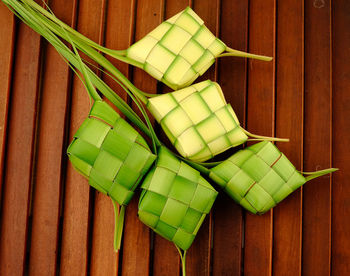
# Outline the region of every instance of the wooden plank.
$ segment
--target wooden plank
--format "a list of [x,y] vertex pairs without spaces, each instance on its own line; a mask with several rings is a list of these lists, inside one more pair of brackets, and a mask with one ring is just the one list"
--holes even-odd
[[[153,257],[153,275],[157,276],[158,275],[180,275],[180,259],[179,254],[174,244],[165,239],[158,235],[154,235],[154,241],[153,246],[154,250]],[[165,7],[164,16],[163,21],[171,17],[186,8],[189,4],[188,0],[175,1],[171,0],[166,0]],[[159,134],[160,139],[165,142],[167,146],[171,147],[171,144],[166,136],[162,131]],[[161,93],[171,92],[172,90],[164,85],[162,85],[161,89]]]
[[40,72],[40,37],[30,29],[22,23],[19,23],[17,32],[16,55],[14,67],[13,84],[11,91],[11,107],[9,117],[8,138],[6,158],[6,166],[4,180],[2,209],[1,220],[2,225],[0,236],[0,275],[22,275],[25,269],[26,247],[31,186],[36,122],[36,114],[38,83]]
[[[304,29],[304,8],[303,1],[282,0],[277,2],[277,20],[276,79],[276,137],[289,137],[290,143],[276,143],[279,148],[290,160],[298,169],[302,169],[303,150],[303,90],[304,66],[303,59],[304,51],[303,47],[304,39],[303,33]],[[301,253],[302,233],[301,229],[302,225],[301,217],[302,211],[302,196],[300,188],[287,198],[276,207],[273,212],[274,217],[273,248],[273,271],[274,275],[300,275],[301,271]]]
[[[211,258],[212,215],[210,212],[197,234],[196,238],[189,250],[188,250],[186,262],[186,273],[189,275],[210,275]],[[218,36],[219,24],[220,0],[213,1],[207,0],[203,1],[192,1],[193,9],[202,19],[205,23],[206,27],[216,36]],[[217,80],[217,64],[215,64],[201,77],[196,82],[208,79],[215,81]]]
[[333,108],[332,119],[333,129],[332,150],[333,148],[332,156],[333,166],[341,169],[333,174],[332,193],[332,229],[332,243],[331,247],[332,257],[331,263],[332,275],[345,275],[349,273],[350,269],[350,222],[347,218],[350,212],[349,198],[350,192],[350,188],[349,184],[350,174],[349,166],[350,162],[350,145],[344,137],[349,137],[350,133],[350,124],[349,120],[350,112],[350,95],[349,91],[350,83],[350,77],[349,73],[350,69],[349,59],[350,53],[350,31],[349,27],[350,21],[350,1],[341,0],[337,1],[332,1],[332,73],[332,104]]
[[4,5],[0,5],[0,72],[0,203],[1,205],[2,186],[3,176],[4,162],[5,150],[6,138],[7,122],[10,91],[11,78],[12,68],[14,49],[14,38],[15,30],[14,17],[8,8]]
[[[261,135],[274,135],[275,105],[275,61],[265,62],[253,60],[249,60],[248,73],[248,91],[247,126],[249,131]],[[271,275],[272,271],[272,249],[273,213],[270,211],[263,216],[259,216],[246,213],[245,230],[244,271],[244,275]],[[275,56],[275,14],[276,4],[274,0],[258,0],[256,1],[250,1],[249,14],[249,51],[253,53]]]
[[[84,275],[88,274],[88,263],[90,243],[89,239],[90,233],[91,199],[92,193],[86,179],[73,169],[70,163],[67,168],[67,172],[64,195],[62,241],[60,271],[60,275]],[[101,13],[103,1],[90,0],[90,1],[79,1],[78,21],[77,30],[91,39],[98,42],[100,37]],[[90,108],[89,98],[85,89],[78,78],[76,76],[73,81],[72,97],[71,102],[70,137],[69,141],[71,141],[73,135],[87,116]]]
[[[219,189],[220,194],[216,201],[213,211],[214,222],[213,235],[213,275],[241,275],[242,259],[242,229],[243,223],[242,208],[226,195]],[[227,102],[231,104],[243,127],[244,126],[246,116],[245,112],[247,81],[247,60],[242,58],[223,58],[219,60],[219,82],[225,94]],[[223,0],[221,2],[220,27],[220,37],[229,47],[243,51],[247,51],[248,15],[248,2],[237,0],[233,1]],[[232,25],[232,18],[236,19]]]
[[[331,106],[332,101],[331,90],[331,8],[330,1],[315,2],[305,1],[305,8],[305,118],[304,157],[304,171],[313,171],[331,167],[331,129],[332,125]],[[331,239],[330,225],[331,215],[331,187],[330,176],[328,175],[312,181],[304,186],[303,191],[303,250],[302,271],[303,275],[329,275],[331,270],[331,257],[330,253]]]
[[[61,193],[62,174],[64,171],[62,164],[66,158],[64,156],[66,140],[65,129],[67,109],[68,92],[68,88],[70,80],[68,66],[54,48],[48,45],[44,57],[44,67],[42,79],[42,90],[40,104],[38,130],[38,139],[37,156],[35,172],[35,179],[33,193],[33,205],[31,241],[29,271],[31,275],[38,275],[44,271],[50,276],[56,273],[58,239]],[[56,1],[51,1],[51,7],[59,18],[70,24],[72,23],[72,12],[75,6],[74,2],[68,0],[64,3]]]
[[[148,275],[150,273],[151,244],[149,228],[138,219],[137,214],[139,194],[136,194],[128,206],[126,213],[126,217],[124,233],[122,268],[122,275]],[[154,0],[150,1],[142,0],[138,0],[136,6],[136,20],[134,41],[138,41],[161,23],[163,17],[164,1],[158,1]],[[133,82],[140,90],[150,93],[156,93],[157,89],[157,81],[148,74],[137,68],[133,68]]]
[[[119,257],[119,253],[115,253],[113,248],[114,226],[114,211],[109,197],[98,192],[95,193],[94,216],[92,238],[91,260],[90,267],[90,271],[91,275],[117,275],[118,271]],[[112,49],[125,49],[129,46],[133,32],[134,10],[135,1],[107,1],[105,9],[106,13],[105,31],[105,46]],[[112,80],[108,76],[103,76],[105,82],[125,100],[127,100],[126,93]],[[125,63],[119,62],[111,57],[107,57],[124,75],[128,76],[129,66]]]

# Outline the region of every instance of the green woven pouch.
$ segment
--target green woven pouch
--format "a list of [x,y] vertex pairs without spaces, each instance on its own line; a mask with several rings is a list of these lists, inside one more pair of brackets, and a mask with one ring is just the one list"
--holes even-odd
[[246,209],[255,214],[263,214],[269,210],[306,182],[312,179],[329,173],[338,170],[333,168],[311,173],[302,173],[311,175],[305,177],[299,172],[296,169],[283,153],[281,153],[275,145],[267,141],[263,141],[239,151],[223,162],[215,167],[211,169],[209,177],[222,187],[229,196]]
[[69,146],[67,152],[70,160],[74,167],[82,174],[89,179],[89,184],[101,192],[109,196],[121,205],[126,205],[131,199],[138,184],[144,175],[149,169],[156,157],[157,156],[153,155],[143,137],[113,110],[107,103],[100,101],[96,101],[91,110],[88,117],[83,123],[75,134],[73,140]]
[[[83,123],[75,134],[73,140],[67,149],[67,153],[71,162],[75,169],[88,178],[90,185],[111,198],[114,206],[115,218],[114,248],[117,252],[120,247],[123,229],[125,211],[125,207],[131,199],[138,184],[149,169],[156,158],[141,135],[134,129],[115,111],[104,101],[96,100],[91,109],[88,117]],[[121,206],[119,211],[116,202]]]
[[182,156],[190,160],[197,161],[205,161],[230,148],[244,143],[250,137],[259,138],[256,140],[265,140],[286,141],[289,139],[283,139],[260,136],[255,135],[248,132],[241,127],[237,117],[230,104],[227,104],[220,86],[215,82],[207,80],[202,82],[194,84],[189,87],[173,92],[149,98],[147,104],[148,109],[159,123],[171,142]]
[[199,172],[178,159],[166,149],[162,147],[159,149],[157,162],[147,175],[141,186],[143,190],[140,197],[138,214],[141,221],[151,228],[157,233],[163,237],[175,243],[176,246],[186,251],[191,245],[205,217],[210,211],[217,195],[216,190],[201,176]]
[[132,197],[135,189],[145,173],[148,171],[156,157],[152,153],[143,137],[113,110],[107,103],[100,101],[96,101],[91,109],[89,116],[83,123],[75,134],[72,142],[69,146],[67,152],[70,160],[75,168],[82,174],[89,179],[89,184],[99,191],[109,196],[115,201],[122,205],[128,204]]
[[259,58],[266,60],[270,60],[270,58],[247,54],[228,48],[220,39],[216,38],[204,24],[204,22],[189,6],[186,9],[167,20],[163,22],[150,33],[127,49],[126,56],[140,64],[141,67],[152,76],[175,90],[185,87],[191,84],[197,77],[201,75],[214,63],[216,58],[225,51],[232,52],[225,55],[238,55]]

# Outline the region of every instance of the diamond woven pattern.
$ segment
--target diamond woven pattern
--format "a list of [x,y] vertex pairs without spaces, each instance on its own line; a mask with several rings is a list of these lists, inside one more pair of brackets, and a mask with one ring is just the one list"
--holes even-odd
[[210,178],[219,184],[225,191],[229,195],[237,202],[246,209],[255,214],[262,214],[269,210],[295,190],[304,184],[306,180],[295,168],[291,162],[278,149],[275,145],[268,141],[264,141],[241,150],[217,166],[211,169]]
[[207,160],[231,147],[239,145],[245,142],[248,138],[241,128],[238,119],[233,110],[230,104],[227,104],[220,87],[217,83],[207,80],[183,89],[173,92],[150,98],[147,107],[160,124],[169,139],[183,157],[197,161],[203,161]]
[[217,195],[215,190],[205,179],[201,177],[199,172],[176,158],[165,149],[161,148],[158,154],[158,159],[156,164],[153,168],[147,175],[141,187],[143,190],[140,198],[138,215],[141,221],[165,238],[173,242],[179,247],[184,250],[188,249],[192,243],[205,217],[210,211]]
[[189,7],[162,23],[151,32],[139,41],[132,45],[127,51],[127,56],[139,63],[143,69],[156,79],[163,82],[174,90],[190,85],[198,76],[203,74],[215,61],[216,56],[225,51],[226,45],[219,39],[214,36],[204,24],[203,20]]
[[151,152],[145,140],[123,119],[107,103],[100,101],[96,101],[93,106],[88,117],[83,123],[75,134],[73,140],[69,146],[67,152],[70,160],[74,167],[82,174],[89,179],[89,184],[101,192],[108,195],[121,205],[126,205],[132,197],[135,189],[145,173],[149,170],[156,157]]

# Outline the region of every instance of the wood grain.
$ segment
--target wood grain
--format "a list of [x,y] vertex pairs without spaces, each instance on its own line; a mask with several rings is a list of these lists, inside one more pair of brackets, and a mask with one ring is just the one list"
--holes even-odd
[[[306,1],[305,4],[305,77],[305,112],[304,167],[304,171],[314,171],[331,167],[331,129],[332,125],[331,118],[332,109],[331,70],[331,8],[330,1],[323,1],[323,6],[318,6],[312,2]],[[330,174],[326,176],[316,179],[305,185],[303,189],[303,271],[303,275],[329,275],[331,271],[330,255],[331,235],[330,229],[331,211],[331,189]]]
[[331,264],[331,271],[332,275],[346,275],[350,270],[350,224],[347,218],[350,213],[350,206],[349,202],[350,190],[349,182],[350,176],[349,163],[350,165],[350,146],[346,137],[349,137],[350,123],[348,119],[350,115],[350,95],[349,91],[350,83],[350,65],[348,61],[350,54],[350,30],[348,27],[350,23],[350,1],[339,0],[341,1],[332,1],[332,93],[332,133],[333,137],[332,142],[332,158],[333,166],[340,170],[333,174],[332,193],[332,219],[331,223],[332,237],[331,251],[332,255]]
[[[65,161],[65,149],[66,139],[65,130],[67,109],[68,91],[70,80],[69,68],[62,58],[52,46],[47,45],[46,51],[44,55],[44,68],[42,78],[38,126],[37,153],[37,157],[35,169],[35,177],[33,193],[33,207],[30,256],[29,267],[29,271],[31,275],[41,275],[44,271],[49,275],[53,275],[56,271],[60,217],[60,209],[62,176],[65,170],[62,166]],[[72,12],[74,9],[74,2],[68,1],[62,5],[62,2],[52,1],[51,7],[59,18],[72,25]]]
[[[297,169],[302,169],[303,149],[303,126],[304,72],[304,64],[303,60],[304,56],[304,8],[303,1],[277,1],[277,28],[276,33],[277,37],[276,52],[276,137],[286,137],[290,139],[290,143],[277,143],[278,148],[284,153]],[[301,188],[292,194],[277,206],[273,212],[274,221],[273,244],[273,275],[300,275],[301,271],[302,216],[302,195]]]
[[[225,0],[148,0],[114,1],[103,0],[65,1],[51,0],[50,4],[58,16],[66,22],[76,24],[78,30],[93,40],[113,49],[125,49],[168,18],[190,5],[199,15],[208,28],[232,48],[276,57],[272,62],[253,61],[240,58],[221,58],[197,82],[208,78],[218,81],[244,127],[256,134],[291,138],[290,143],[276,143],[299,170],[311,171],[332,166],[341,168],[332,175],[313,180],[287,198],[269,213],[259,216],[249,214],[218,189],[220,193],[210,216],[205,220],[187,256],[187,275],[347,275],[350,270],[350,223],[346,220],[350,213],[349,200],[350,193],[349,182],[350,147],[347,142],[350,132],[350,93],[350,64],[350,6],[349,1],[314,0],[310,1],[274,0],[233,1]],[[72,168],[65,156],[67,144],[88,113],[90,104],[84,88],[50,46],[41,47],[40,38],[22,23],[16,23],[8,9],[0,3],[0,236],[0,275],[181,275],[179,254],[172,243],[155,234],[137,219],[138,191],[127,209],[122,249],[118,256],[113,250],[114,215],[110,199],[90,188],[87,181]],[[141,70],[109,58],[112,63],[145,92],[159,93],[172,91]],[[123,90],[108,77],[100,73],[104,80],[125,100],[130,101]],[[239,149],[235,148],[220,157],[227,156]],[[161,140],[166,140],[161,132]]]
[[[62,245],[61,250],[60,275],[87,275],[89,269],[90,239],[90,230],[91,226],[90,222],[92,199],[93,194],[86,179],[73,169],[72,165],[69,163],[67,169],[67,173],[65,185],[63,212]],[[95,41],[99,41],[100,35],[101,13],[103,1],[89,0],[89,1],[79,1],[78,20],[77,27],[78,31]],[[70,125],[69,134],[69,143],[74,134],[87,116],[90,108],[89,98],[85,89],[80,80],[75,76],[73,80],[71,103]]]
[[12,71],[12,66],[14,53],[15,23],[13,14],[9,10],[5,5],[1,4],[0,7],[0,37],[2,38],[0,41],[0,205],[1,202],[3,175],[6,140],[8,111],[10,96],[11,75]]
[[[265,62],[253,60],[249,60],[248,79],[247,125],[248,131],[261,135],[274,135],[275,117],[275,61]],[[270,211],[262,216],[257,216],[246,213],[245,222],[245,228],[244,275],[271,275],[272,271],[273,213],[274,212]],[[275,56],[275,24],[276,4],[274,0],[264,1],[251,1],[249,9],[250,14],[249,19],[249,52],[271,56]]]
[[33,159],[36,124],[37,94],[38,96],[38,83],[40,72],[40,36],[38,35],[23,23],[19,23],[17,31],[16,52],[14,67],[13,85],[11,91],[11,107],[9,117],[7,150],[6,155],[6,166],[4,180],[1,220],[0,247],[0,275],[21,275],[25,272],[25,267],[27,244],[27,232],[29,220],[29,209],[31,193]]
[[[233,199],[228,196],[223,194],[219,187],[215,186],[221,193],[216,201],[213,211],[213,275],[241,275],[242,260],[242,231],[243,224],[242,209]],[[227,102],[231,104],[242,125],[245,126],[246,112],[245,114],[247,81],[247,60],[244,58],[223,58],[218,61],[219,65],[219,82],[222,89],[224,91]],[[227,45],[232,48],[244,51],[247,51],[248,11],[248,2],[237,0],[235,1],[221,0],[220,27],[220,39]],[[232,24],[232,18],[236,18],[234,24]]]

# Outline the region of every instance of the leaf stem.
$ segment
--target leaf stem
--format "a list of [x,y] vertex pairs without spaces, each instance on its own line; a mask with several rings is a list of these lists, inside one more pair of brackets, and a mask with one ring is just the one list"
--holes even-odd
[[114,209],[115,219],[114,238],[114,248],[115,252],[118,252],[119,251],[121,246],[121,242],[123,230],[125,213],[125,207],[124,205],[120,206],[120,210],[119,211],[119,206],[116,201],[112,199],[112,201]]
[[66,33],[62,31],[62,29],[40,13],[36,13],[31,15],[41,22],[48,28],[57,35],[65,39],[69,43],[71,38],[74,42],[76,47],[87,55],[92,59],[108,70],[108,71],[116,77],[133,93],[144,103],[146,104],[148,100],[143,91],[134,86],[113,64],[106,58],[104,56],[94,49],[84,41],[80,39],[73,36],[67,37]]
[[309,175],[306,177],[306,181],[309,181],[315,178],[331,173],[336,171],[340,169],[337,168],[330,168],[326,169],[313,172],[299,172],[305,175]]
[[104,47],[86,37],[77,31],[73,28],[66,24],[56,17],[53,13],[46,10],[41,6],[34,1],[32,0],[22,0],[20,1],[24,2],[48,18],[55,23],[62,26],[65,30],[70,32],[71,33],[75,36],[104,53],[116,56],[117,59],[120,56],[125,56],[126,52],[126,50],[112,50]]
[[177,249],[179,253],[182,265],[182,275],[185,276],[186,276],[186,258],[187,250],[184,250],[184,253],[182,253],[180,248],[175,244],[175,246]]
[[268,56],[260,55],[253,54],[237,50],[233,49],[229,47],[226,47],[226,49],[227,53],[223,53],[217,56],[220,57],[230,56],[243,57],[249,58],[266,61],[270,61],[274,58]]
[[289,142],[289,139],[287,138],[278,138],[274,137],[262,136],[254,134],[251,133],[246,130],[242,127],[240,125],[241,130],[248,136],[255,138],[256,139],[248,139],[248,141],[262,141],[266,140],[268,141],[285,142]]

